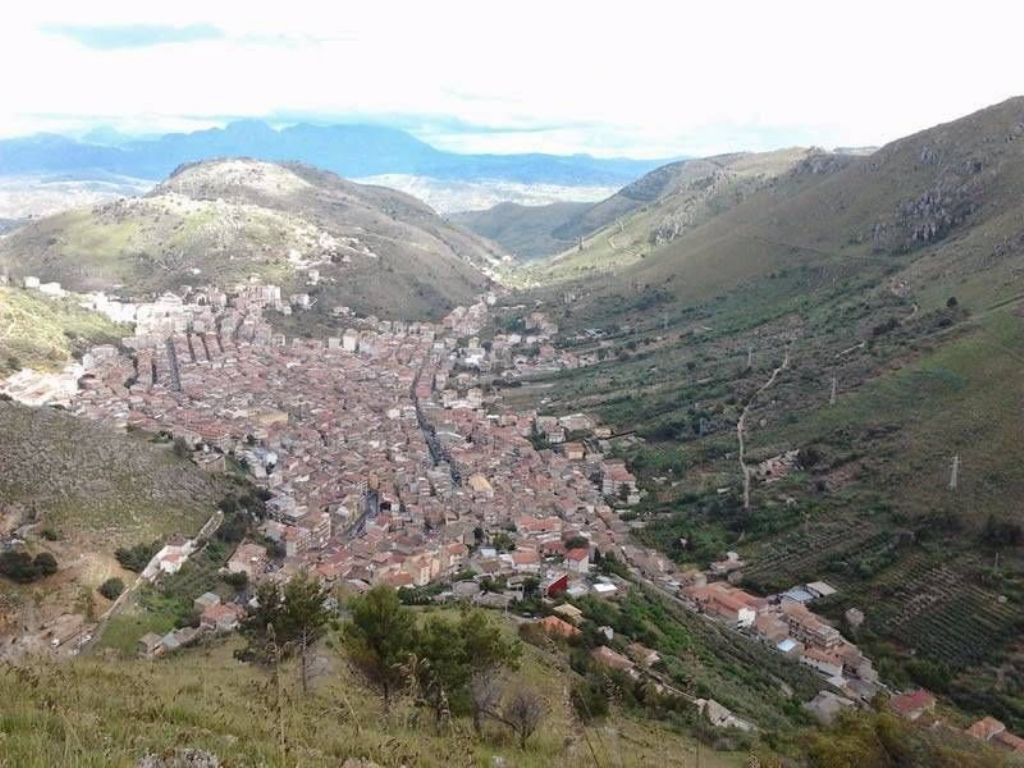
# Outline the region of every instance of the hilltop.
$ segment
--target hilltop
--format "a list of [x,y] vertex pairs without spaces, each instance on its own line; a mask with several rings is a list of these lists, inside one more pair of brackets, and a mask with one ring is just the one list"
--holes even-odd
[[478,237],[449,224],[412,197],[388,189],[350,183],[330,173],[298,165],[281,165],[245,159],[211,161],[184,166],[144,197],[119,200],[59,214],[30,223],[0,241],[0,264],[16,277],[34,275],[73,290],[116,290],[129,295],[151,294],[195,284],[214,284],[225,288],[254,275],[283,286],[287,292],[310,292],[324,314],[337,305],[347,305],[358,311],[414,319],[442,314],[456,304],[467,303],[490,283],[487,272],[501,260],[501,253]]

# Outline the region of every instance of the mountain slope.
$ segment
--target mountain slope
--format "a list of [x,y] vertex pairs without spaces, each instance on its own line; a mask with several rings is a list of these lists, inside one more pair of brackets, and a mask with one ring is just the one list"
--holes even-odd
[[469,211],[452,214],[449,218],[482,236],[500,244],[508,252],[522,260],[531,260],[564,250],[573,244],[572,240],[561,239],[554,233],[570,221],[589,210],[592,206],[588,203],[558,202],[540,206],[528,206],[505,202],[481,211]]
[[[36,275],[74,290],[109,289],[120,286],[131,295],[158,292],[185,284],[212,283],[225,287],[256,274],[289,290],[313,292],[325,311],[340,303],[358,310],[417,318],[433,316],[480,293],[490,282],[481,269],[490,269],[502,255],[478,237],[444,222],[425,205],[406,195],[382,188],[358,185],[302,165],[285,166],[249,160],[219,160],[184,166],[144,197],[124,200],[66,212],[33,222],[0,241],[0,262],[13,276]],[[306,286],[309,268],[320,270],[320,286]]]
[[[821,578],[840,591],[820,609],[842,627],[850,607],[867,617],[857,636],[889,684],[935,689],[975,716],[990,714],[1018,729],[1024,728],[1023,685],[1004,676],[1024,655],[1024,539],[1018,501],[1024,489],[1024,452],[1018,439],[1024,329],[1024,214],[1024,99],[1014,99],[958,120],[906,137],[866,157],[810,159],[735,205],[614,270],[581,269],[530,295],[558,306],[567,349],[597,364],[532,381],[513,393],[518,405],[538,404],[554,413],[594,411],[620,432],[635,432],[645,441],[623,448],[649,495],[637,511],[643,540],[681,561],[704,565],[735,549],[746,562],[742,577],[753,590],[766,594]],[[743,498],[749,469],[750,504]]]
[[342,125],[324,126],[300,124],[277,130],[258,120],[240,120],[221,128],[165,135],[145,140],[125,140],[121,137],[112,145],[88,143],[48,134],[0,141],[0,175],[62,171],[69,172],[102,170],[148,179],[161,179],[182,163],[226,156],[248,156],[269,161],[296,161],[311,164],[349,177],[401,173],[445,179],[476,180],[502,180],[533,184],[538,183],[573,185],[615,185],[627,183],[660,164],[664,161],[595,158],[584,155],[562,156],[538,154],[498,155],[465,155],[441,151],[400,130],[374,125]]
[[[458,220],[475,231],[500,243],[508,250],[522,253],[530,258],[565,252],[557,267],[543,279],[598,265],[620,267],[651,247],[669,240],[738,204],[748,195],[770,184],[802,163],[821,157],[835,158],[818,150],[797,148],[764,153],[741,153],[680,161],[657,168],[606,199],[585,207],[544,207],[513,209],[501,206],[486,212],[464,215]],[[581,238],[585,241],[583,251],[576,248]]]

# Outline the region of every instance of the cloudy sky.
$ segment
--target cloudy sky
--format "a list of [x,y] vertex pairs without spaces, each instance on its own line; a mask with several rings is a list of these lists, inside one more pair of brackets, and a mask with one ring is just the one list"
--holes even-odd
[[209,127],[237,117],[263,117],[275,123],[375,121],[406,128],[427,141],[457,151],[588,153],[656,157],[809,144],[831,147],[878,144],[1024,92],[1019,38],[1024,12],[1005,0],[957,4],[863,0],[857,3],[711,1],[699,4],[641,0],[619,3],[519,0],[515,3],[365,0],[329,3],[300,0],[269,4],[182,0],[160,3],[50,0],[5,7],[0,25],[0,137],[47,131],[79,134],[99,124],[138,134]]

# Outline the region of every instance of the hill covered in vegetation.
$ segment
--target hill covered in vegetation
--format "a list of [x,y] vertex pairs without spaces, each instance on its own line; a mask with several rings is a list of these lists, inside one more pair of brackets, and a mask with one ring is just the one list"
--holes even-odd
[[0,241],[0,265],[14,277],[34,275],[73,290],[114,290],[130,296],[150,295],[186,285],[211,284],[227,288],[254,275],[282,286],[288,292],[309,292],[315,299],[317,311],[328,313],[336,305],[347,305],[358,311],[413,319],[436,317],[457,304],[467,303],[490,283],[488,276],[503,255],[485,241],[440,219],[431,209],[406,195],[379,187],[362,186],[305,166],[272,164],[248,160],[221,160],[184,166],[147,195],[64,212],[30,223]]

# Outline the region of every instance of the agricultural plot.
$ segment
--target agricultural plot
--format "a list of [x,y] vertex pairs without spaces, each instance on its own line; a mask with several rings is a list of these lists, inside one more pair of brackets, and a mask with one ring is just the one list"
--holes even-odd
[[918,557],[891,575],[875,588],[888,593],[886,601],[877,603],[877,608],[868,613],[868,623],[878,634],[895,639],[926,657],[955,669],[960,669],[982,662],[1017,632],[1024,617],[1020,607],[1010,602],[1001,602],[998,595],[968,581],[960,570],[945,564],[932,564]]
[[775,539],[759,545],[750,559],[751,565],[744,570],[745,579],[756,584],[787,586],[796,581],[823,577],[826,571],[835,571],[834,563],[846,563],[859,553],[867,551],[892,538],[893,535],[878,531],[870,521],[842,518],[801,526]]

